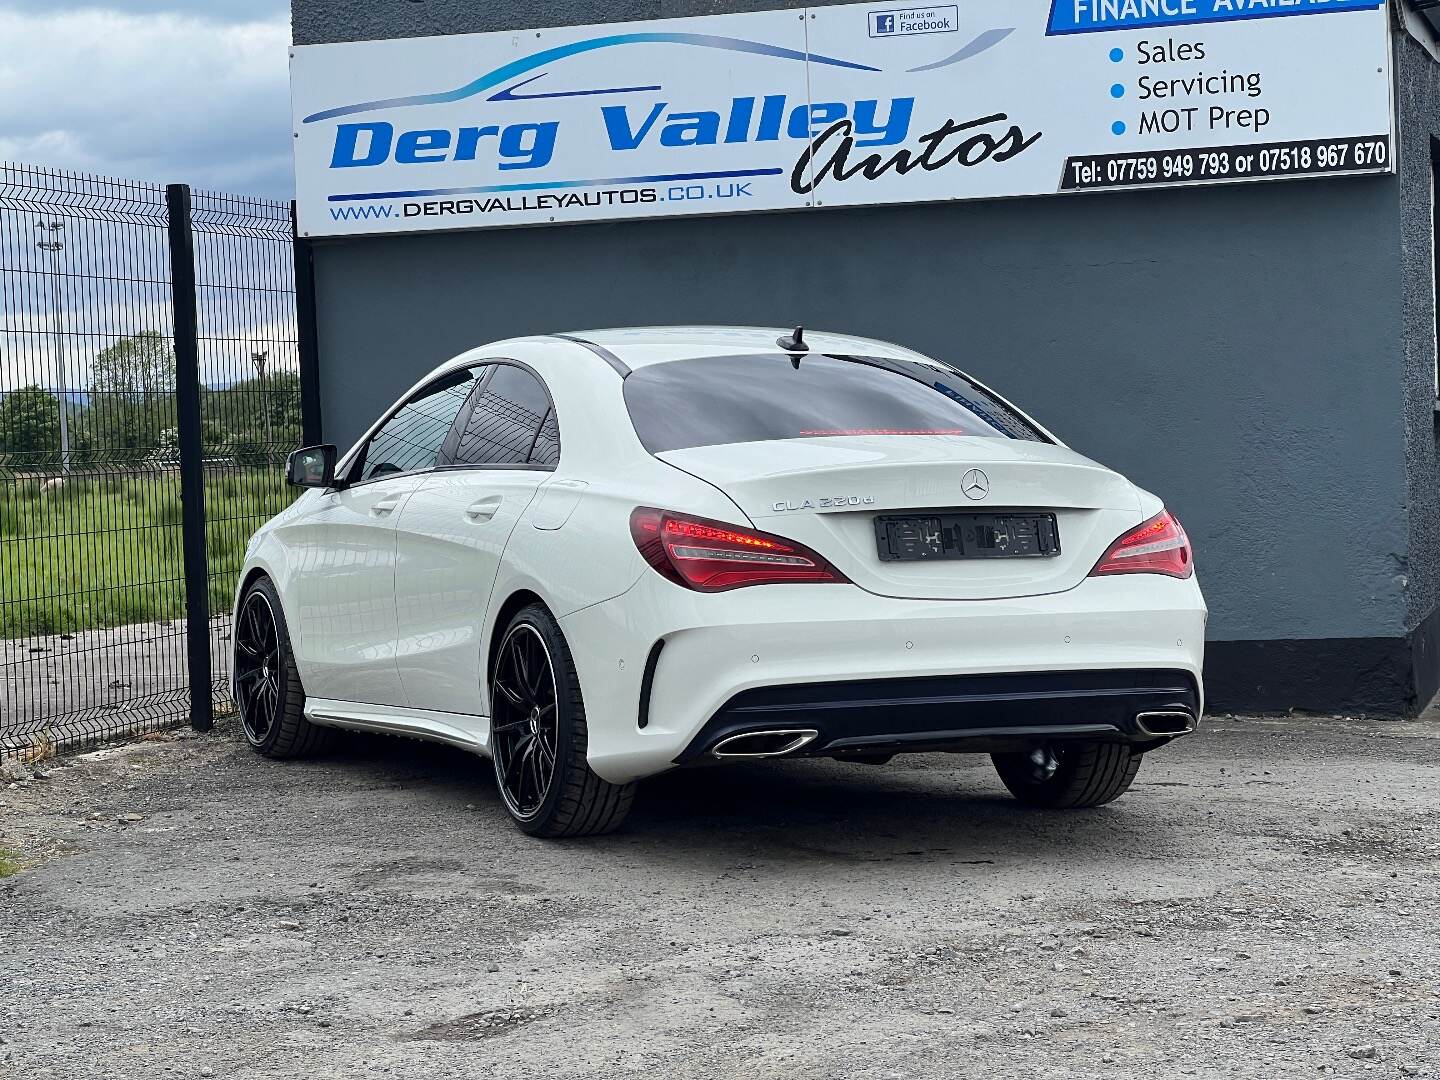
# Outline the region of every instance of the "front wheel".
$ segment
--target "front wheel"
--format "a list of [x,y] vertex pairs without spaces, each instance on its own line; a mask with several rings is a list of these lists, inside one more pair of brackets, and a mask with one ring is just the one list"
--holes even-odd
[[587,760],[588,732],[579,682],[571,655],[557,622],[543,606],[537,604],[521,609],[506,628],[496,655],[491,681],[491,754],[501,799],[517,826],[527,834],[550,838],[597,835],[613,831],[622,823],[633,801],[635,784],[616,785],[603,780],[590,769]]
[[247,590],[240,604],[232,634],[235,701],[244,736],[254,749],[271,758],[295,758],[313,755],[325,749],[333,739],[334,731],[310,723],[304,716],[305,695],[294,660],[288,628],[276,589],[270,579],[261,577]]
[[1128,790],[1139,768],[1143,755],[1120,743],[1076,743],[1044,744],[1027,752],[992,754],[992,760],[1003,783],[1019,801],[1028,805],[1057,809],[1088,808],[1109,803]]

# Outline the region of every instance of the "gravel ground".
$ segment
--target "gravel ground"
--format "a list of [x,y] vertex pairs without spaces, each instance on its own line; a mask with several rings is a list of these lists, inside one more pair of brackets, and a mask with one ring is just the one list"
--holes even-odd
[[281,765],[258,758],[228,733],[140,742],[45,766],[49,778],[0,788],[0,844],[18,850],[27,869],[0,882],[0,1076],[37,1077],[417,1077],[912,1078],[1440,1076],[1440,722],[1212,720],[1201,733],[1148,759],[1131,794],[1104,810],[1054,815],[1011,803],[983,758],[925,756],[879,768],[831,763],[740,766],[675,774],[646,784],[625,832],[602,840],[554,843],[525,839],[507,824],[484,765],[451,749],[358,736],[323,762]]

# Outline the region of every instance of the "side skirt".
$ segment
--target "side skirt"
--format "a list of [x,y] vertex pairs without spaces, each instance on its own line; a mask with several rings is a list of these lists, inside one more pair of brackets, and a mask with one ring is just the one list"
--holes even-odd
[[320,726],[407,737],[447,744],[484,756],[489,756],[489,718],[314,698],[306,701],[305,714],[307,719]]

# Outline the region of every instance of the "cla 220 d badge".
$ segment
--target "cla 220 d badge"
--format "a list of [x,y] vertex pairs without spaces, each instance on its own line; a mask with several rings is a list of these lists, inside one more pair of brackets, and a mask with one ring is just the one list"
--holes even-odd
[[819,499],[785,500],[775,502],[772,508],[775,513],[809,509],[855,507],[874,504],[875,500],[873,495],[859,496],[852,495]]

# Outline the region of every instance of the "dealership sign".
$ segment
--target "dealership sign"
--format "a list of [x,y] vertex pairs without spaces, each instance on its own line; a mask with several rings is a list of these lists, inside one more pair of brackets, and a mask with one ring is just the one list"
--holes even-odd
[[1383,0],[976,0],[968,4],[906,7],[881,3],[513,32],[296,47],[292,67],[299,226],[305,236],[346,235],[1017,196],[1100,189],[1382,172],[1393,169],[1389,30]]

